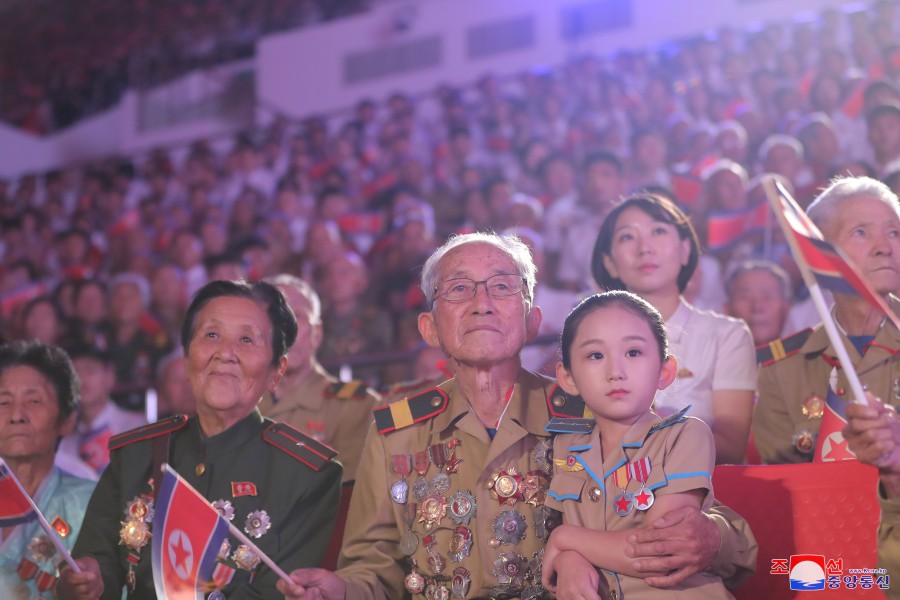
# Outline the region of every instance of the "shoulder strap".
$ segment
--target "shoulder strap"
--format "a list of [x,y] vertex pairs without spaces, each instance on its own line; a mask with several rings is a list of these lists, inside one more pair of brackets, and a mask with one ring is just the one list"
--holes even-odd
[[399,400],[378,408],[373,411],[378,432],[383,435],[394,431],[431,418],[445,411],[449,404],[449,396],[437,386],[411,397]]
[[263,431],[263,439],[309,467],[315,471],[319,471],[326,464],[335,458],[337,452],[330,447],[284,423],[274,423]]
[[814,330],[810,327],[783,338],[775,340],[767,344],[762,344],[756,348],[756,355],[757,363],[763,366],[769,365],[798,352]]
[[547,396],[547,406],[551,417],[565,418],[586,419],[593,420],[593,414],[580,396],[573,396],[566,393],[558,384],[554,384]]
[[130,444],[164,435],[175,431],[182,428],[187,424],[188,418],[186,415],[176,415],[165,419],[130,430],[117,435],[110,438],[108,445],[108,450],[114,450]]

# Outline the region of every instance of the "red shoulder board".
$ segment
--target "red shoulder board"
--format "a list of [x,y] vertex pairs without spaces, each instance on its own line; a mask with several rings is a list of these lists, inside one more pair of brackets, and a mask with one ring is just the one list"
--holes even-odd
[[368,397],[368,388],[364,381],[354,380],[347,382],[339,382],[327,385],[325,389],[325,397],[329,398],[350,399],[361,400]]
[[812,333],[814,329],[808,328],[783,338],[775,340],[769,343],[760,345],[756,349],[756,355],[757,363],[763,366],[767,366],[798,352]]
[[558,384],[555,384],[547,396],[547,406],[551,417],[586,419],[593,419],[593,414],[580,396],[573,396],[566,393]]
[[263,431],[263,439],[308,466],[315,471],[319,471],[325,464],[334,459],[337,453],[334,449],[322,443],[284,423],[274,423]]
[[108,450],[114,450],[130,444],[136,442],[157,437],[180,429],[187,424],[188,418],[186,415],[176,415],[157,422],[139,427],[119,434],[110,438],[108,445]]
[[380,434],[385,434],[431,418],[445,411],[449,404],[449,398],[446,393],[438,387],[434,387],[417,395],[394,402],[373,410],[377,429]]

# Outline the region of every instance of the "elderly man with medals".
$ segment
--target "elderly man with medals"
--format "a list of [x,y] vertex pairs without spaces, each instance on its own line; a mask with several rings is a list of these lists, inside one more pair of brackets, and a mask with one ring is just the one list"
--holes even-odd
[[[522,370],[519,355],[524,345],[536,336],[542,313],[532,303],[536,270],[527,247],[516,238],[477,233],[453,237],[429,258],[422,272],[422,287],[431,310],[419,316],[419,330],[428,344],[442,349],[452,363],[455,377],[430,390],[376,409],[350,508],[338,572],[306,568],[292,572],[293,585],[277,584],[289,599],[344,600],[418,598],[441,600],[468,598],[550,598],[541,584],[540,568],[544,543],[560,515],[544,506],[551,470],[549,419],[560,416],[562,425],[592,423],[581,399],[567,397],[551,379]],[[707,517],[695,511],[669,516],[670,528],[639,531],[632,551],[641,570],[657,577],[656,583],[671,586],[692,573],[714,566],[720,575],[740,577],[755,567],[755,545],[747,528],[736,515]],[[605,584],[592,568],[593,577],[568,583],[589,598],[598,598]],[[566,563],[581,568],[587,561],[574,553],[561,559],[560,579],[567,577]]]
[[[286,369],[286,356],[297,335],[297,323],[282,294],[271,284],[215,281],[200,289],[188,310],[181,334],[188,374],[197,402],[197,417],[178,416],[118,435],[110,440],[111,462],[101,478],[85,514],[85,525],[72,551],[82,572],[66,569],[61,574],[59,589],[61,599],[120,599],[124,589],[130,599],[157,598],[152,575],[150,539],[162,464],[168,463],[227,519],[246,533],[261,551],[286,570],[318,565],[328,543],[338,506],[342,470],[331,449],[291,427],[262,418],[256,407],[263,395],[273,390]],[[213,600],[275,597],[276,574],[246,545],[231,537],[220,548],[206,598]]]
[[[53,465],[59,438],[73,430],[76,419],[75,410],[79,401],[80,385],[72,363],[60,348],[33,342],[16,342],[0,346],[0,455],[45,517],[66,548],[70,550],[81,528],[83,515],[95,483],[66,474]],[[35,518],[26,521],[4,513],[0,520],[0,598],[11,600],[33,600],[39,598],[53,599],[57,578],[57,566],[63,558]],[[15,485],[10,479],[6,485]]]

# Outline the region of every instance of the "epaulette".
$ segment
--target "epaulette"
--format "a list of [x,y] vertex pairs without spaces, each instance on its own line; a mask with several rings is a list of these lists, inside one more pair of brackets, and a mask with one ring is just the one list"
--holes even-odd
[[573,396],[568,394],[557,384],[555,384],[548,395],[547,400],[548,411],[552,417],[567,418],[586,419],[593,420],[593,415],[591,411],[580,396]]
[[109,439],[108,446],[108,450],[114,450],[135,442],[141,441],[157,437],[177,430],[183,427],[187,424],[188,418],[186,415],[176,415],[157,422],[141,426],[114,436]]
[[375,423],[379,433],[384,434],[392,432],[431,418],[445,411],[449,405],[449,396],[437,386],[414,396],[400,400],[374,410]]
[[757,363],[763,366],[769,365],[798,352],[809,337],[813,333],[813,328],[807,328],[783,338],[775,340],[769,343],[760,345],[756,349],[756,357]]
[[546,431],[554,433],[592,433],[595,423],[594,419],[575,418],[565,417],[552,417],[544,429]]
[[333,459],[338,454],[335,450],[324,444],[284,423],[274,423],[264,430],[263,439],[308,466],[315,471],[319,471],[323,466]]
[[688,405],[666,418],[649,429],[646,436],[648,436],[658,431],[682,421],[685,419],[687,413],[693,405]]
[[325,398],[349,399],[360,400],[368,397],[368,388],[365,382],[358,380],[354,380],[347,382],[338,382],[328,385],[325,390]]

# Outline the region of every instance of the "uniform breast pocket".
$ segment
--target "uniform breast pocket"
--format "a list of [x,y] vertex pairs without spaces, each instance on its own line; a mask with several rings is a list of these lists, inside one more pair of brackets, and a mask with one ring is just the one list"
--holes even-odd
[[582,496],[587,482],[583,478],[573,474],[565,473],[556,473],[550,484],[548,495],[559,502],[571,501],[582,502],[583,498]]

